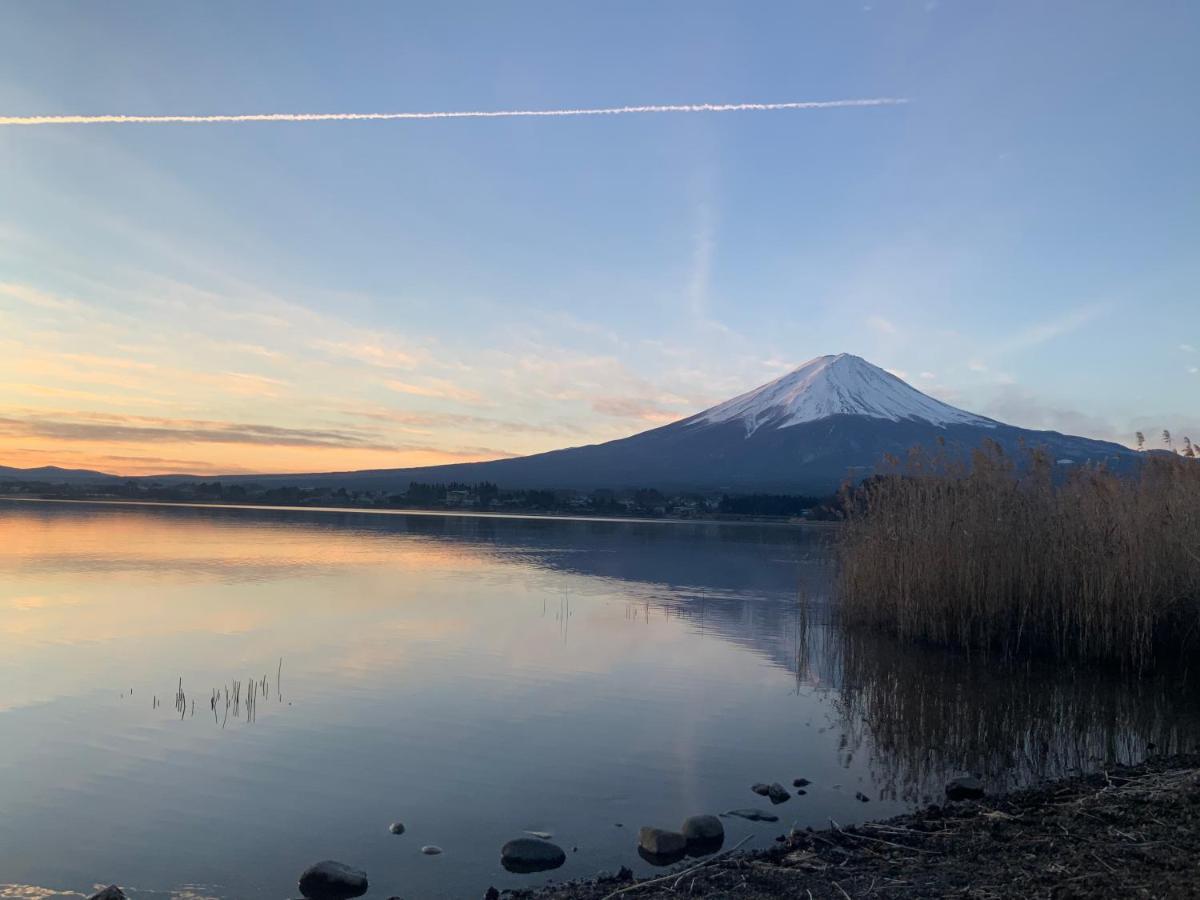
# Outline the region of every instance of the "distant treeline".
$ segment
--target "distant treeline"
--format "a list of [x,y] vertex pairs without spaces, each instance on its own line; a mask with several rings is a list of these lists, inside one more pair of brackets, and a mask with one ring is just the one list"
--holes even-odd
[[0,493],[63,499],[127,499],[164,502],[186,502],[405,509],[459,509],[587,515],[685,518],[786,518],[833,519],[840,514],[839,499],[806,495],[670,493],[653,488],[581,491],[538,489],[507,489],[491,482],[410,483],[404,491],[374,490],[210,481],[170,482],[130,480],[109,485],[72,485],[19,481],[0,482]]

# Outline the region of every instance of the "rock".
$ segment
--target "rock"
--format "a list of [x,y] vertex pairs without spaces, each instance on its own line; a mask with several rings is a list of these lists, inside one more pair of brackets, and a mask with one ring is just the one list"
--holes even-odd
[[484,900],[499,900],[500,894],[498,890],[493,886],[489,886],[484,896]]
[[954,801],[983,798],[985,792],[982,782],[974,776],[962,776],[953,779],[947,783],[945,790],[948,799]]
[[127,896],[115,883],[90,896],[87,900],[127,900]]
[[327,860],[309,867],[299,878],[299,891],[309,900],[346,900],[364,895],[368,888],[368,880],[365,872],[335,861]]
[[776,782],[769,785],[767,797],[775,804],[780,804],[790,799],[791,795],[780,783]]
[[507,842],[501,849],[501,862],[506,870],[525,873],[556,869],[565,862],[566,855],[562,848],[548,841],[536,838],[520,838]]
[[770,785],[763,783],[756,783],[750,788],[753,792],[762,796],[767,796],[770,791]]
[[797,788],[801,788],[809,786],[811,783],[808,779],[802,778],[798,778],[793,780],[793,786]]
[[443,851],[441,848],[435,845],[426,845],[421,847],[420,852],[426,855],[440,855]]
[[728,811],[723,815],[738,817],[751,821],[774,822],[778,821],[778,816],[768,812],[760,810],[747,808]]
[[400,835],[404,834],[406,829],[402,822],[394,822],[389,827],[389,831],[394,835]]
[[668,856],[682,853],[686,848],[687,842],[683,834],[667,830],[645,826],[639,830],[639,845],[645,852],[654,856]]
[[705,844],[723,841],[724,837],[724,826],[716,816],[708,815],[690,816],[683,821],[680,831],[688,845],[698,844]]
[[868,797],[860,791],[855,793],[855,798],[861,802],[865,803],[870,802],[869,797]]

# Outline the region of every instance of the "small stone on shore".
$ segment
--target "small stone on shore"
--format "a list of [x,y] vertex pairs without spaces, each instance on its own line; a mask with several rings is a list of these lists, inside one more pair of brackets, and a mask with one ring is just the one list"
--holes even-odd
[[811,783],[808,779],[804,778],[797,778],[793,780],[793,786],[797,788],[801,788],[809,786]]
[[390,833],[394,835],[400,835],[404,834],[406,829],[402,822],[394,822],[389,827]]
[[299,879],[299,891],[310,900],[348,900],[365,894],[368,888],[368,881],[366,873],[336,861],[325,860],[307,868]]
[[768,797],[772,803],[777,804],[785,802],[792,796],[780,783],[776,782],[771,784],[768,789]]
[[732,810],[722,814],[727,817],[732,816],[742,818],[751,821],[774,822],[779,821],[778,816],[768,812],[751,808]]
[[127,897],[120,887],[114,884],[106,887],[89,897],[88,900],[127,900]]
[[443,851],[441,848],[435,845],[426,845],[421,847],[420,852],[425,855],[440,855]]
[[761,796],[767,796],[770,791],[770,785],[763,783],[756,783],[751,786],[751,790],[755,793]]

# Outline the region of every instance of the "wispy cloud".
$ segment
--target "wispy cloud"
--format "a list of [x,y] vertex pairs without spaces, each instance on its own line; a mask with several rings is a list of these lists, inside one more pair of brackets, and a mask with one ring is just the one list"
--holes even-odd
[[438,399],[452,400],[468,404],[479,405],[485,402],[484,398],[476,392],[459,386],[445,379],[427,379],[422,383],[414,383],[395,380],[387,380],[383,382],[385,386],[394,391],[416,396]]
[[664,424],[675,421],[683,417],[680,413],[666,408],[653,400],[635,397],[601,397],[592,401],[592,409],[601,414],[621,418],[629,418],[657,424]]
[[809,101],[677,104],[661,104],[587,108],[461,111],[331,113],[270,113],[202,115],[139,115],[135,114],[0,116],[0,126],[92,125],[121,124],[242,124],[246,123],[466,119],[566,117],[684,113],[762,112],[892,106],[908,103],[908,98],[879,97],[869,98]]
[[870,328],[882,334],[891,335],[896,334],[898,329],[895,324],[886,318],[879,315],[871,315],[866,320],[866,325]]
[[1101,303],[1074,308],[1057,317],[1039,322],[1025,328],[1000,343],[993,352],[997,355],[1028,349],[1073,332],[1110,312],[1111,304]]
[[371,449],[394,449],[394,445],[381,441],[377,434],[347,429],[293,428],[264,424],[179,419],[92,413],[72,414],[38,414],[0,416],[0,433],[9,436],[28,436],[60,440],[132,443],[195,443],[248,444],[278,446],[362,448]]

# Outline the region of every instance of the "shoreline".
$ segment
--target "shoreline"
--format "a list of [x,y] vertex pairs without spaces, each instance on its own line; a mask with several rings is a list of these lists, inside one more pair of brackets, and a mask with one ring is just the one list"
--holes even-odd
[[823,520],[797,520],[765,517],[717,518],[696,518],[649,517],[544,513],[511,513],[464,509],[460,510],[404,508],[308,506],[218,502],[210,503],[174,501],[36,497],[0,494],[0,501],[31,503],[202,509],[304,512],[454,518],[479,518],[513,520],[541,520],[619,524],[771,526],[780,527],[836,527],[840,522]]
[[841,900],[864,897],[1050,898],[1108,896],[1179,898],[1200,896],[1200,747],[1196,753],[1151,758],[1135,766],[1118,766],[977,800],[933,805],[909,814],[853,826],[792,832],[767,849],[731,852],[677,864],[657,876],[636,880],[625,873],[535,888],[502,891],[499,896],[523,900],[607,900],[618,896],[649,900],[676,900],[681,896],[735,897],[750,900],[801,898]]

